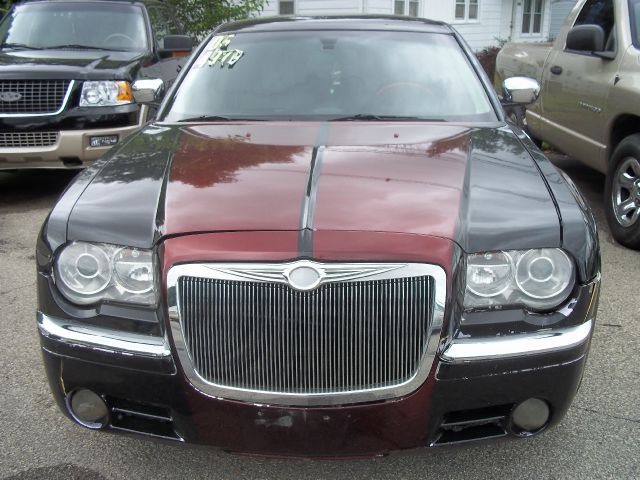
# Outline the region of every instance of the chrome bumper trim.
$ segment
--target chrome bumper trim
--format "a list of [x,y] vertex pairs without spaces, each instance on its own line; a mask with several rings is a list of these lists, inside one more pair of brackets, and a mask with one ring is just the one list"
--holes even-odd
[[551,329],[532,333],[504,336],[454,340],[440,356],[443,361],[453,363],[460,363],[483,360],[497,360],[551,352],[568,349],[582,345],[590,338],[595,323],[592,319],[578,326],[560,329]]
[[37,311],[38,328],[42,336],[48,339],[60,342],[73,347],[81,347],[124,355],[136,355],[154,358],[163,358],[171,356],[170,348],[164,338],[160,337],[119,331],[81,324],[74,321],[49,316]]

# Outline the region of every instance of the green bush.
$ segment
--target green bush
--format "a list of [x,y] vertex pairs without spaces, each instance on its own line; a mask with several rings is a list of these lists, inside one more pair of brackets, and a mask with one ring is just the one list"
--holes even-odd
[[486,72],[489,79],[493,81],[495,74],[496,62],[496,58],[501,48],[497,47],[488,47],[478,52],[476,52],[476,56]]

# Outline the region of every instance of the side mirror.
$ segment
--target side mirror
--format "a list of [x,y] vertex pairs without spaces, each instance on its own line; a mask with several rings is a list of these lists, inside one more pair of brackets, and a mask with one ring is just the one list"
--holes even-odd
[[526,77],[512,77],[504,80],[502,87],[503,93],[503,102],[508,103],[526,105],[533,103],[538,99],[541,88],[539,83],[534,79]]
[[151,104],[156,103],[160,100],[164,93],[164,82],[160,79],[142,79],[134,82],[132,86],[132,94],[136,103],[143,104]]
[[189,36],[181,35],[166,35],[163,40],[163,47],[158,52],[161,58],[175,57],[186,56],[190,54],[193,48],[192,40]]
[[568,33],[566,41],[566,49],[572,51],[593,53],[594,52],[602,52],[605,48],[605,34],[603,29],[598,25],[592,25],[581,25],[571,28]]

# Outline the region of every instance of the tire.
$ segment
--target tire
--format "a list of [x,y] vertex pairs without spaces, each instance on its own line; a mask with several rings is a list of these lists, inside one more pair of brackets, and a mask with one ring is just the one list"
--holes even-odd
[[528,128],[526,128],[525,131],[528,135],[533,143],[540,149],[542,149],[543,143],[543,141],[538,138],[534,136]]
[[604,199],[606,218],[614,238],[621,244],[632,249],[640,250],[640,134],[634,134],[623,139],[612,155],[607,174]]

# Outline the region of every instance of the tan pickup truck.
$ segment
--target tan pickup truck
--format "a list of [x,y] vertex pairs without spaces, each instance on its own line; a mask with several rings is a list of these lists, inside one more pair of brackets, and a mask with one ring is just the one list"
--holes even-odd
[[580,0],[566,20],[554,44],[507,44],[498,56],[495,83],[500,89],[504,80],[516,76],[526,76],[536,79],[542,88],[538,100],[526,109],[526,128],[532,139],[546,142],[593,168],[606,174],[605,202],[607,218],[614,236],[619,242],[631,248],[640,249],[640,0]]

